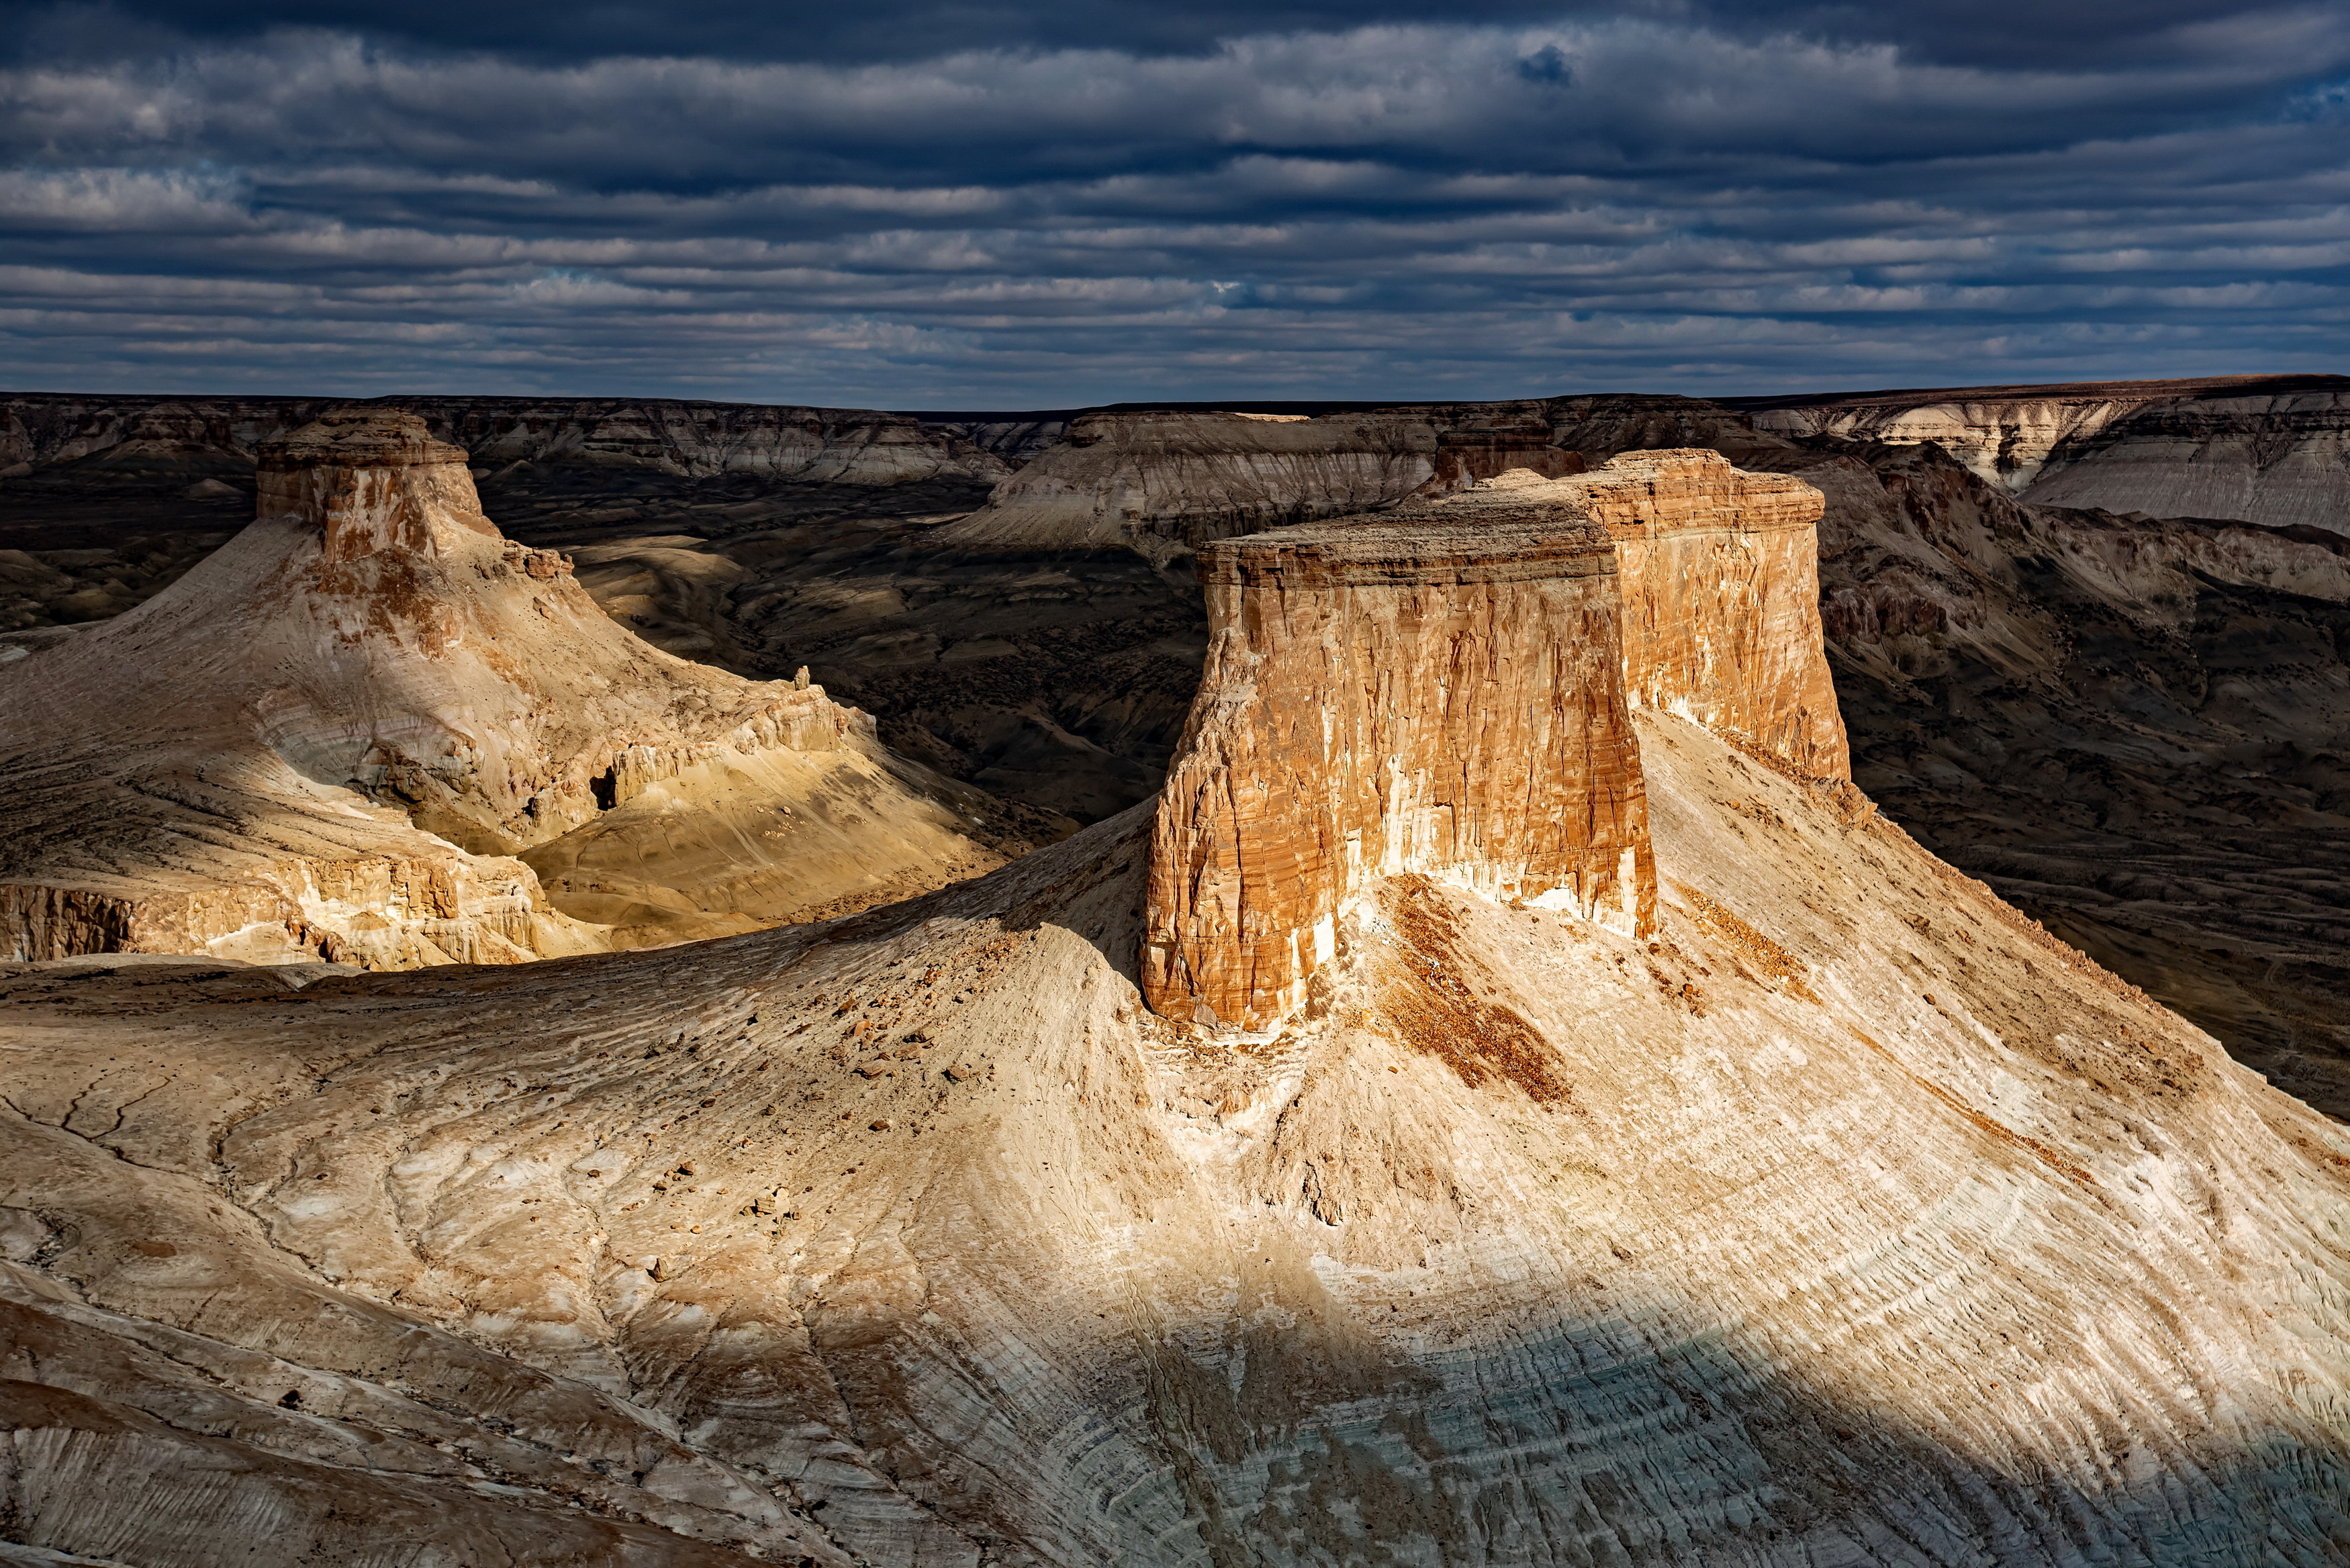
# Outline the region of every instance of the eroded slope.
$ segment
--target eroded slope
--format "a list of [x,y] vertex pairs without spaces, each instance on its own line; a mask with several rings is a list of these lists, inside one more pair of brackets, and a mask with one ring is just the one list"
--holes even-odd
[[421,1549],[567,1561],[1100,1562],[2328,1563],[2345,1544],[2342,1219],[2350,1143],[2182,1023],[2061,948],[1839,791],[1794,784],[1680,719],[1638,718],[1664,898],[1651,940],[1402,878],[1349,927],[1330,1004],[1270,1040],[1153,1022],[1133,985],[1147,813],[1116,819],[970,887],[848,923],[523,970],[419,972],[258,995],[213,981],[11,980],[7,1139],[11,1533],[44,1547],[144,1562],[386,1561]]

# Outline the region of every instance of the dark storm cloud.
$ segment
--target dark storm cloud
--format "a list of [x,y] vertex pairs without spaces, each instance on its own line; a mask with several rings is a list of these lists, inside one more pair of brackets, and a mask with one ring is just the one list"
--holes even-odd
[[0,75],[0,378],[23,385],[630,390],[904,404],[1058,402],[1128,396],[1498,394],[1607,385],[1702,390],[2336,367],[2350,323],[2350,20],[2336,7],[2138,6],[2120,30],[2086,7],[1620,7],[1605,14],[1503,5],[1447,8],[1439,26],[1376,5],[1333,7],[868,6],[844,21],[743,6],[668,19],[641,7],[503,7],[419,35],[403,8],[340,5],[331,29],[309,8],[184,5],[46,13]]

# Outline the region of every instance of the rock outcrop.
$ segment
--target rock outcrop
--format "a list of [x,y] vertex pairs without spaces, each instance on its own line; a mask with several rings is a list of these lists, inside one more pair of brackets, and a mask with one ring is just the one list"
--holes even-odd
[[1814,531],[1820,494],[1797,480],[1742,473],[1711,451],[1627,454],[1586,477],[1554,481],[1520,470],[1450,501],[1223,541],[1204,551],[1211,639],[1199,698],[1164,792],[1153,841],[1142,990],[1161,1014],[1265,1029],[1296,1011],[1377,883],[1415,875],[1643,935],[1653,926],[1657,886],[1632,711],[1643,707],[1679,713],[1754,747],[1794,773],[1834,781],[1849,775],[1844,738],[1820,639]]
[[[91,951],[220,951],[289,959],[321,956],[394,968],[435,961],[494,961],[750,928],[858,894],[901,894],[1003,858],[967,835],[985,799],[891,758],[872,741],[871,721],[807,684],[753,682],[659,653],[614,625],[577,585],[567,558],[507,541],[480,511],[463,452],[433,440],[417,417],[368,410],[325,416],[263,449],[258,519],[226,546],[138,608],[14,661],[0,690],[0,771],[12,784],[0,825],[0,952],[39,959]],[[606,845],[609,875],[597,875],[584,841]],[[562,870],[544,890],[526,857]]]
[[2350,533],[2350,377],[2287,376],[1876,392],[1783,400],[1725,399],[1767,431],[1904,444],[1935,441],[1979,475],[2035,504],[2169,517],[2209,517]]
[[[1633,448],[1704,446],[1748,469],[1798,473],[1828,493],[1822,607],[1863,782],[1893,816],[2314,1103],[2350,1116],[2350,771],[2339,738],[2350,717],[2350,618],[2337,533],[2236,522],[2214,501],[2202,519],[2163,517],[2203,481],[2260,471],[2261,454],[2319,450],[2330,413],[2295,410],[2337,382],[2310,379],[1986,389],[1991,401],[2081,400],[2198,417],[2253,389],[2273,402],[2230,414],[2238,455],[2189,442],[2114,511],[2043,507],[1942,456],[1938,444],[1756,429],[1748,413],[1697,400],[1626,395],[1397,409],[1432,430],[1438,470],[1465,451],[1478,462],[1567,472]],[[484,480],[484,503],[508,536],[579,554],[581,579],[621,622],[662,649],[770,680],[808,664],[834,694],[874,711],[891,747],[996,794],[1088,821],[1114,814],[1156,790],[1180,741],[1206,642],[1199,597],[1180,569],[1161,576],[1125,549],[962,550],[933,525],[979,505],[985,487],[963,479],[855,487],[558,463],[552,458]],[[78,635],[155,592],[251,512],[161,488],[132,514],[110,500],[77,523],[69,488],[0,483],[0,537],[26,553],[0,556],[0,660]],[[1030,456],[1063,416],[920,415]],[[1992,421],[1966,441],[1994,458],[2010,428]],[[1908,408],[1975,396],[1930,390],[1886,396]],[[2050,483],[2098,472],[2102,458],[2051,472]],[[1306,404],[1288,412],[1374,412]]]
[[1317,419],[1240,413],[1141,412],[1080,416],[1068,426],[1066,436],[995,487],[983,509],[941,530],[941,542],[954,545],[1068,548],[1131,546],[1162,559],[1208,540],[1396,502],[1427,485],[1437,473],[1437,434],[1424,421],[1407,417],[1342,414]]
[[1532,506],[1496,514],[1307,525],[1211,545],[1204,575],[1214,638],[1184,747],[1168,778],[1153,847],[1144,992],[1161,1013],[1261,1028],[1296,1010],[1314,971],[1335,955],[1338,922],[1376,880],[1411,872],[1458,881],[1488,896],[1566,909],[1633,932],[1655,904],[1644,795],[1624,687],[1614,546],[1606,531],[1563,506]]

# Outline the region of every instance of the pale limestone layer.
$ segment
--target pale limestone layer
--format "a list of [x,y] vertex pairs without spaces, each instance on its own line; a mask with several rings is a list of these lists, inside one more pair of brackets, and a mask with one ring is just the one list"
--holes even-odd
[[1988,399],[1954,398],[1915,404],[1897,401],[1757,410],[1752,417],[1758,429],[1792,435],[1828,435],[1902,444],[1936,441],[1977,475],[2013,492],[2024,492],[2039,478],[2052,453],[2066,442],[2086,440],[2138,406],[2140,400],[2091,394],[2069,397]]
[[1141,987],[1160,1013],[1265,1029],[1295,1013],[1335,950],[1336,928],[1382,878],[1418,874],[1504,899],[1564,909],[1637,935],[1651,927],[1657,889],[1630,711],[1639,706],[1681,713],[1809,778],[1848,780],[1849,761],[1821,639],[1814,529],[1823,498],[1801,480],[1742,472],[1708,450],[1627,453],[1591,474],[1551,480],[1519,470],[1448,501],[1219,542],[1202,552],[1212,639],[1200,694],[1165,789],[1154,838]]
[[968,888],[851,924],[523,969],[329,979],[301,991],[202,971],[3,975],[0,1514],[23,1551],[195,1568],[347,1563],[1059,1564],[1899,1565],[2331,1564],[2350,1511],[2349,1140],[1827,786],[1798,784],[1676,716],[1635,712],[1663,893],[1649,940],[1419,880],[1392,879],[1342,936],[1325,1014],[1262,1046],[1152,1019],[1132,982],[1148,813],[1103,825]]
[[[1002,863],[965,830],[977,793],[924,775],[877,747],[869,719],[804,684],[753,682],[659,652],[612,623],[574,581],[567,559],[505,541],[481,513],[461,450],[433,441],[414,417],[368,410],[320,420],[263,452],[257,521],[172,587],[138,608],[10,667],[0,691],[0,774],[11,781],[0,854],[0,953],[36,959],[101,950],[195,951],[288,959],[322,956],[386,967],[513,960],[747,929],[862,895],[896,896]],[[550,898],[523,856],[549,856],[566,873]],[[584,829],[604,846],[598,857],[557,847]]]

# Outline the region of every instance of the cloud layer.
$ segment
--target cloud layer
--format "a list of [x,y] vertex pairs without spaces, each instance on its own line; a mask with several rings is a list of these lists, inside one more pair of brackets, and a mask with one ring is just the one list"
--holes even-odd
[[849,21],[785,37],[757,11],[715,7],[662,36],[650,13],[599,6],[584,27],[527,4],[432,36],[347,5],[340,28],[309,26],[296,7],[44,12],[0,67],[0,382],[30,389],[617,392],[921,407],[1028,407],[1148,397],[1488,396],[1622,388],[1696,392],[2340,369],[2350,323],[2350,17],[2337,6],[2141,8],[2120,36],[2085,10],[1905,7],[1897,29],[1826,6],[1574,13],[1505,5],[1447,8],[1440,26],[1373,4],[1335,26],[1307,7],[1195,7],[1120,34],[1097,7],[866,6]]

